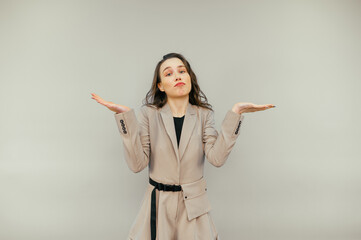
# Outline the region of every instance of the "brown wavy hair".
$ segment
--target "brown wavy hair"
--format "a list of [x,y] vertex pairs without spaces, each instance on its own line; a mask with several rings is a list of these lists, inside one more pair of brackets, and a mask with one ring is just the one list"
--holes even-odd
[[205,95],[200,89],[198,83],[197,78],[191,67],[189,63],[182,54],[176,53],[169,53],[164,55],[162,60],[160,60],[156,66],[154,73],[153,81],[150,89],[146,95],[145,99],[143,101],[143,105],[159,108],[163,107],[167,101],[167,97],[166,93],[159,90],[158,85],[161,81],[160,74],[160,67],[162,63],[168,59],[173,58],[178,58],[182,61],[186,68],[190,76],[192,85],[191,90],[189,94],[189,103],[198,106],[203,107],[209,109],[213,112],[212,105],[208,103],[207,97]]

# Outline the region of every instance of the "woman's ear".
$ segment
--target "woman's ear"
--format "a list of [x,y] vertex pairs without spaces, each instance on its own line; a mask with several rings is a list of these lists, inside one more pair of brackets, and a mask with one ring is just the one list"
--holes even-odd
[[160,90],[160,91],[164,92],[164,91],[161,81],[159,84],[158,82],[158,87]]

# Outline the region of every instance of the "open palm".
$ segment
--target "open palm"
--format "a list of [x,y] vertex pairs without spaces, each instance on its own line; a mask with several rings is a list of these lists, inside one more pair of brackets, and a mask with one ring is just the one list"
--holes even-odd
[[126,106],[113,103],[113,102],[106,101],[99,96],[94,93],[91,93],[92,97],[92,99],[96,100],[99,103],[105,106],[112,111],[118,113],[122,113],[130,110],[130,108]]
[[238,114],[249,112],[263,111],[264,110],[276,107],[276,106],[272,104],[260,105],[255,104],[247,102],[240,102],[238,103],[237,103],[233,106],[232,111],[236,112],[234,113],[240,113]]

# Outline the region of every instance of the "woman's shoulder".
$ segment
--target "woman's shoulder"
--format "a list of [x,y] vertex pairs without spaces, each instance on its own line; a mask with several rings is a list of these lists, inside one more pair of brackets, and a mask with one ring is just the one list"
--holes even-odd
[[206,116],[213,113],[213,110],[210,109],[205,107],[199,106],[195,106],[202,115],[206,115]]
[[148,115],[155,112],[156,110],[157,112],[157,108],[156,106],[143,104],[140,108],[140,111],[144,114]]
[[208,121],[214,117],[214,111],[211,109],[205,107],[199,106],[195,106],[197,110],[199,118],[202,123],[203,124],[204,124]]

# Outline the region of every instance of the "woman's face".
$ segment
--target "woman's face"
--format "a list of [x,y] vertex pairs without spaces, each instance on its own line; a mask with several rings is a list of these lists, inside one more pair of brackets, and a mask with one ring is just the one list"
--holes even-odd
[[[166,93],[167,97],[175,98],[187,96],[191,90],[191,79],[189,74],[187,70],[182,61],[178,58],[170,58],[163,62],[160,67],[160,75],[161,81],[158,85],[158,88],[162,91]],[[179,83],[183,83],[184,84],[176,85]]]

